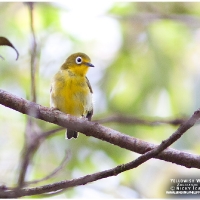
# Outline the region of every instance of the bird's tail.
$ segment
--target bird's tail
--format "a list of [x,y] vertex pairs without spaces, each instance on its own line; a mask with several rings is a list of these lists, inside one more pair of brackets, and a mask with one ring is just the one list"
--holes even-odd
[[75,131],[70,129],[67,129],[65,135],[65,139],[77,138],[78,136],[78,132]]

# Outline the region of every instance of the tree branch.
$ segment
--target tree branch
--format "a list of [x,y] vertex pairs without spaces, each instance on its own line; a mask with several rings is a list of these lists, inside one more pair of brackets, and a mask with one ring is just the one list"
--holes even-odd
[[30,18],[30,25],[32,38],[31,51],[31,66],[30,64],[31,70],[30,69],[31,73],[31,100],[34,102],[36,102],[37,99],[35,98],[37,97],[36,94],[36,82],[35,78],[36,74],[36,61],[37,45],[35,33],[34,26],[34,18],[33,14],[34,4],[33,2],[28,2],[27,4],[28,6]]
[[63,169],[64,165],[65,166],[69,159],[69,153],[66,152],[64,157],[62,161],[59,166],[55,169],[49,174],[43,178],[38,180],[31,181],[25,182],[24,186],[25,184],[26,186],[31,184],[35,184],[40,182],[45,181],[51,178],[56,175],[59,171]]
[[189,128],[193,126],[196,121],[200,118],[200,110],[197,110],[192,116],[192,117],[181,125],[176,132],[171,135],[167,140],[162,141],[162,143],[158,146],[152,150],[147,152],[133,161],[126,164],[120,165],[114,168],[100,172],[88,175],[85,176],[80,178],[68,181],[69,180],[59,182],[57,183],[46,185],[40,187],[32,188],[19,189],[11,191],[0,191],[0,196],[4,198],[13,198],[32,195],[41,194],[49,192],[53,192],[71,187],[77,186],[80,185],[84,185],[90,182],[94,182],[94,181],[112,176],[115,176],[123,172],[137,167],[143,163],[159,154],[182,136]]
[[[25,139],[21,161],[20,165],[20,169],[18,181],[18,186],[19,188],[23,186],[26,175],[27,169],[30,162],[34,155],[34,154],[39,146],[39,143],[37,143],[38,138],[37,137],[37,133],[39,128],[37,124],[32,118],[28,117],[25,133]],[[36,90],[36,63],[37,45],[34,27],[34,3],[32,2],[27,2],[28,10],[29,11],[30,23],[31,34],[32,38],[31,45],[30,49],[31,49],[30,67],[31,77],[31,100],[35,103],[37,99]]]
[[37,126],[33,119],[29,117],[28,120],[26,127],[26,132],[25,130],[26,135],[25,142],[23,149],[21,158],[19,174],[18,181],[18,186],[19,188],[24,186],[24,183],[28,167],[35,153],[39,147],[42,141],[40,138],[40,136],[38,134]]
[[[77,118],[73,116],[67,115],[59,111],[52,111],[51,109],[42,106],[33,102],[28,101],[22,98],[20,98],[5,91],[0,89],[0,104],[15,110],[24,114],[52,123],[81,132],[87,136],[92,136],[118,146],[122,148],[142,154],[143,154],[157,147],[157,145],[152,144],[130,136],[121,133],[93,122],[89,122],[87,119]],[[200,156],[195,155],[168,148],[155,157],[155,158],[163,160],[170,162],[190,168],[200,168]],[[192,121],[190,120],[186,127],[184,124],[185,131],[193,126],[199,116],[199,111],[197,111],[195,115],[197,117]]]
[[127,116],[120,114],[116,114],[102,119],[97,119],[92,121],[95,122],[97,122],[102,124],[103,123],[118,123],[125,124],[136,125],[155,126],[165,124],[167,124],[175,126],[182,124],[186,119],[186,118],[173,119],[169,120],[163,119],[157,119],[156,121],[151,119],[142,119],[137,117]]

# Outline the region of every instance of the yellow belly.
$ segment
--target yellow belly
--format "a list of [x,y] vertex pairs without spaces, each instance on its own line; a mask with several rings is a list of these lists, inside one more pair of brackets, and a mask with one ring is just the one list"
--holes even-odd
[[92,108],[92,96],[90,92],[89,88],[87,84],[86,79],[84,76],[71,76],[70,77],[68,73],[61,71],[63,72],[58,72],[55,76],[52,84],[51,95],[51,107],[58,109],[63,112],[69,114],[76,116],[85,116],[87,112],[91,110]]

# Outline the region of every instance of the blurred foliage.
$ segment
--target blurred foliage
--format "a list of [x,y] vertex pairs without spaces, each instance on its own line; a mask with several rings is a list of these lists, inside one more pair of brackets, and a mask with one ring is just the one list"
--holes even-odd
[[[173,118],[191,115],[194,110],[200,107],[200,62],[199,58],[200,48],[200,3],[178,2],[171,3],[129,2],[118,3],[94,2],[89,6],[82,3],[78,6],[72,2],[65,2],[35,3],[33,13],[37,47],[37,95],[38,103],[45,106],[49,106],[49,90],[52,77],[67,57],[73,52],[80,51],[87,53],[96,67],[89,72],[88,76],[94,91],[94,119],[101,118],[116,113],[120,113],[142,117],[156,117]],[[138,155],[102,141],[79,134],[79,138],[75,140],[64,140],[64,131],[60,131],[45,141],[36,153],[28,170],[26,181],[42,178],[47,175],[57,167],[64,156],[66,150],[68,150],[71,158],[66,167],[51,179],[38,184],[46,184],[67,179],[77,178],[84,175],[111,168],[134,159]],[[80,187],[70,189],[56,196],[61,198],[65,197],[78,198],[82,197],[133,198],[168,198],[165,194],[171,178],[185,176],[194,176],[199,172],[195,169],[189,169],[156,160],[151,160],[138,168],[114,177],[99,181]],[[8,38],[20,53],[19,61],[15,61],[15,53],[10,47],[0,47],[0,53],[6,60],[0,60],[0,88],[22,97],[30,99],[30,70],[31,38],[30,17],[26,3],[0,3],[0,24],[1,36]],[[19,166],[24,139],[24,135],[27,117],[0,105],[0,166],[1,176],[0,185],[15,186],[17,182]],[[158,144],[164,139],[171,135],[177,127],[172,127],[168,125],[155,127],[123,125],[115,123],[105,124],[114,129],[152,143]],[[195,126],[178,141],[172,147],[193,153],[200,154],[199,141],[199,127]],[[54,129],[55,125],[36,120],[42,131]]]

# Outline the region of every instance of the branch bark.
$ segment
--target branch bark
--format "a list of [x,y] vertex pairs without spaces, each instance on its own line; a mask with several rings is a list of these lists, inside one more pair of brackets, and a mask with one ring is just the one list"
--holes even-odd
[[[87,119],[83,119],[77,118],[73,116],[67,115],[59,111],[53,111],[49,108],[42,106],[33,102],[28,101],[22,98],[20,98],[5,91],[0,89],[0,104],[15,110],[21,113],[52,123],[81,132],[87,136],[92,136],[118,146],[125,149],[138,153],[143,154],[157,147],[157,145],[152,144],[121,133],[93,122],[89,122]],[[195,155],[168,148],[162,152],[158,155],[153,158],[155,158],[170,162],[190,168],[196,168],[200,169],[200,156]],[[199,110],[195,114],[195,119],[193,116],[192,120],[186,121],[189,122],[185,125],[183,123],[184,131],[185,131],[192,127],[197,120],[200,115]]]
[[182,136],[189,128],[193,126],[196,121],[200,118],[200,110],[197,110],[190,118],[179,127],[177,131],[170,136],[167,140],[162,141],[162,143],[151,151],[147,152],[133,161],[126,164],[120,165],[112,169],[107,170],[100,172],[92,174],[76,179],[68,181],[69,180],[59,182],[57,183],[46,185],[40,187],[32,188],[19,189],[10,191],[0,191],[0,197],[7,198],[13,198],[31,195],[41,194],[49,192],[53,192],[80,185],[84,185],[90,182],[109,177],[118,175],[118,174],[123,172],[137,167],[143,163],[159,154]]
[[185,120],[186,122],[186,118],[181,118],[172,120],[160,119],[155,120],[157,121],[150,119],[143,119],[136,117],[121,115],[122,114],[118,115],[119,114],[111,116],[101,119],[93,120],[93,122],[97,122],[102,124],[103,123],[116,123],[127,124],[134,125],[151,126],[155,126],[165,124],[167,124],[175,126],[182,124]]

